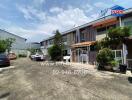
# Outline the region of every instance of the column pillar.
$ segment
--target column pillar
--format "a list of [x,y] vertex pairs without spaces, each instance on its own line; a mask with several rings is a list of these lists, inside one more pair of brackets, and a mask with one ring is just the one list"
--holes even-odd
[[90,49],[88,45],[87,47],[87,62],[89,65],[89,53]]
[[126,64],[127,64],[127,52],[128,54],[127,50],[127,47],[124,43],[123,46],[123,63]]

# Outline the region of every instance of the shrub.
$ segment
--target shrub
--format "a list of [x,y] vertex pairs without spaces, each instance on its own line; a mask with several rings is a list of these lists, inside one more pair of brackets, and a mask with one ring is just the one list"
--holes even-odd
[[113,67],[116,67],[119,63],[120,62],[114,60],[108,63]]
[[27,55],[25,54],[19,54],[18,57],[27,57]]
[[100,50],[98,54],[97,53],[97,58],[96,58],[98,63],[100,64],[98,65],[105,67],[103,66],[108,66],[110,64],[108,63],[114,60],[114,55],[111,49],[105,48],[101,50]]
[[108,34],[108,35],[111,39],[115,38],[113,39],[117,38],[120,38],[129,37],[131,32],[129,31],[131,31],[130,27],[116,27],[118,28],[113,28],[109,29]]
[[60,61],[61,59],[62,52],[61,47],[58,46],[58,45],[54,45],[48,49],[48,54],[50,55],[51,59],[51,60],[56,61]]

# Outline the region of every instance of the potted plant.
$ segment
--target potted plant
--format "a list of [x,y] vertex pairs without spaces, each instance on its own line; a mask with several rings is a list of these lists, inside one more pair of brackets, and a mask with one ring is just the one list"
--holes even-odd
[[111,65],[113,70],[116,71],[118,70],[119,66],[119,62],[115,60],[114,60],[110,62],[110,66]]
[[114,60],[114,55],[111,49],[107,48],[103,48],[102,51],[101,49],[97,55],[97,58],[96,58],[99,65],[98,67],[102,67],[97,69],[111,70],[112,70],[112,67],[110,63],[108,63]]

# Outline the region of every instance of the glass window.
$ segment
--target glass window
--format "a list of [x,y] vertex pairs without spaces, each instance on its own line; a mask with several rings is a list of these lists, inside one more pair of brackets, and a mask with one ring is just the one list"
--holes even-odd
[[67,36],[63,36],[62,39],[63,42],[67,42]]
[[85,35],[86,34],[82,33],[80,34],[81,40],[81,41],[85,41]]
[[126,21],[128,22],[124,22],[124,26],[128,26],[131,27],[131,35],[132,33],[132,21]]
[[90,51],[96,51],[96,46],[95,45],[91,45],[90,47]]
[[106,27],[101,27],[103,28],[99,28],[98,27],[97,32],[101,32],[106,31]]
[[115,60],[119,61],[120,64],[122,64],[123,60],[122,54],[122,50],[113,50],[114,56],[115,56]]
[[116,57],[122,57],[122,55],[121,51],[116,51]]

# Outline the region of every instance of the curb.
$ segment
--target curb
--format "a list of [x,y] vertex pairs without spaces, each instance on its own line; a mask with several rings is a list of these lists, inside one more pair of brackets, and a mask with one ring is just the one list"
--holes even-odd
[[5,71],[3,70],[13,69],[16,67],[14,66],[8,66],[10,67],[0,68],[0,72]]

